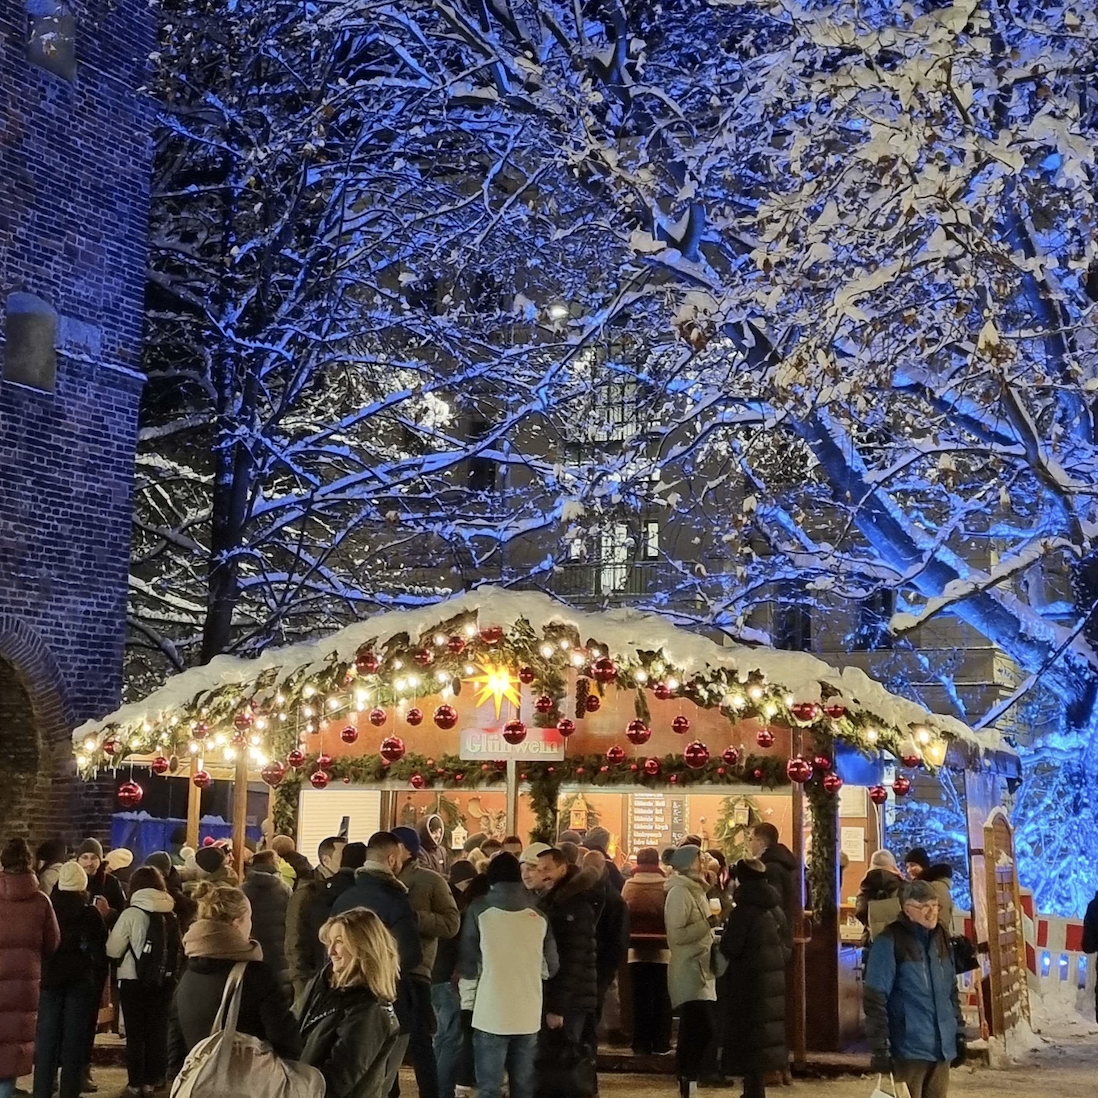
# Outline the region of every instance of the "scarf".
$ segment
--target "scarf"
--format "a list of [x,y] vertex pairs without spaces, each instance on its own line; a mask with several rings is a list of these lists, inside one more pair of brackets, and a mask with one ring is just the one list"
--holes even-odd
[[231,924],[208,919],[195,921],[184,936],[183,943],[185,955],[189,958],[202,957],[235,961],[261,961],[263,957],[262,949],[258,941],[246,939],[236,927]]

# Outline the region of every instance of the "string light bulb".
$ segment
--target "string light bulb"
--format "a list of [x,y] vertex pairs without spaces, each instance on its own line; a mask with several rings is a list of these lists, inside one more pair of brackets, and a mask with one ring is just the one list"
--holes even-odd
[[648,674],[642,669],[638,669],[634,674],[634,679],[639,683],[645,683],[648,679]]
[[548,659],[553,656],[554,650],[550,644],[543,644],[540,649],[542,657]]

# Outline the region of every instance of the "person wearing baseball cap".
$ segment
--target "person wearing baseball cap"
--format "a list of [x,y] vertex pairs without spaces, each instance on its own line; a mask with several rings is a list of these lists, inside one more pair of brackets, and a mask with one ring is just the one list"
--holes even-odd
[[534,842],[526,847],[518,858],[523,886],[532,894],[539,895],[543,889],[543,875],[539,860],[541,854],[552,849],[549,844],[542,842]]

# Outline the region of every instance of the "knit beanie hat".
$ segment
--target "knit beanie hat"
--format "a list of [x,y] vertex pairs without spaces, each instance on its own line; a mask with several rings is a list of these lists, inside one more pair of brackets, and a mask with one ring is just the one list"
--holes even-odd
[[506,883],[520,883],[522,879],[519,861],[515,856],[503,851],[490,861],[486,871],[487,879],[489,884]]
[[114,872],[131,866],[134,860],[133,852],[128,849],[123,847],[112,850],[105,856],[104,861],[109,871]]
[[171,856],[167,852],[159,851],[149,854],[145,861],[145,865],[156,868],[166,879],[172,868]]
[[929,869],[930,863],[927,851],[923,848],[913,848],[907,852],[904,858],[905,864],[914,864],[918,865],[924,870]]
[[213,874],[224,867],[226,859],[224,850],[216,846],[211,846],[200,849],[196,854],[194,859],[200,870],[208,874]]
[[421,848],[421,841],[417,832],[411,827],[400,826],[393,829],[392,833],[398,840],[410,853],[414,857],[418,856]]
[[59,872],[56,889],[63,892],[82,892],[88,889],[88,876],[84,869],[75,861],[70,861],[63,864]]
[[588,850],[594,849],[601,850],[604,854],[608,853],[609,844],[611,839],[610,832],[605,828],[597,827],[591,829],[587,832],[582,844]]
[[451,866],[449,878],[451,884],[456,886],[466,881],[471,880],[477,876],[477,872],[475,868],[468,860],[463,859],[457,861]]
[[890,851],[883,849],[874,852],[871,857],[870,862],[870,867],[889,870],[896,870],[897,868],[895,857]]
[[701,852],[700,847],[689,845],[676,848],[665,850],[662,857],[663,862],[681,873],[687,872],[693,867],[700,857]]
[[96,838],[88,838],[83,841],[76,851],[76,857],[86,854],[93,854],[102,861],[103,857],[103,849],[101,844]]

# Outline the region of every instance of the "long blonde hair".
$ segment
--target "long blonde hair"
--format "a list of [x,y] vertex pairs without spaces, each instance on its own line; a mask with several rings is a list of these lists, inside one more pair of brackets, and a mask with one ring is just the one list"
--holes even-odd
[[234,923],[250,912],[250,904],[244,893],[238,888],[219,882],[201,881],[194,890],[193,897],[197,904],[197,918],[201,920],[210,920],[222,923]]
[[329,918],[320,929],[320,940],[327,950],[330,942],[332,928],[342,927],[345,945],[351,956],[351,963],[343,970],[332,969],[332,986],[338,988],[366,985],[379,1001],[394,1002],[397,996],[397,985],[400,973],[399,956],[393,936],[375,912],[365,907],[356,907]]

